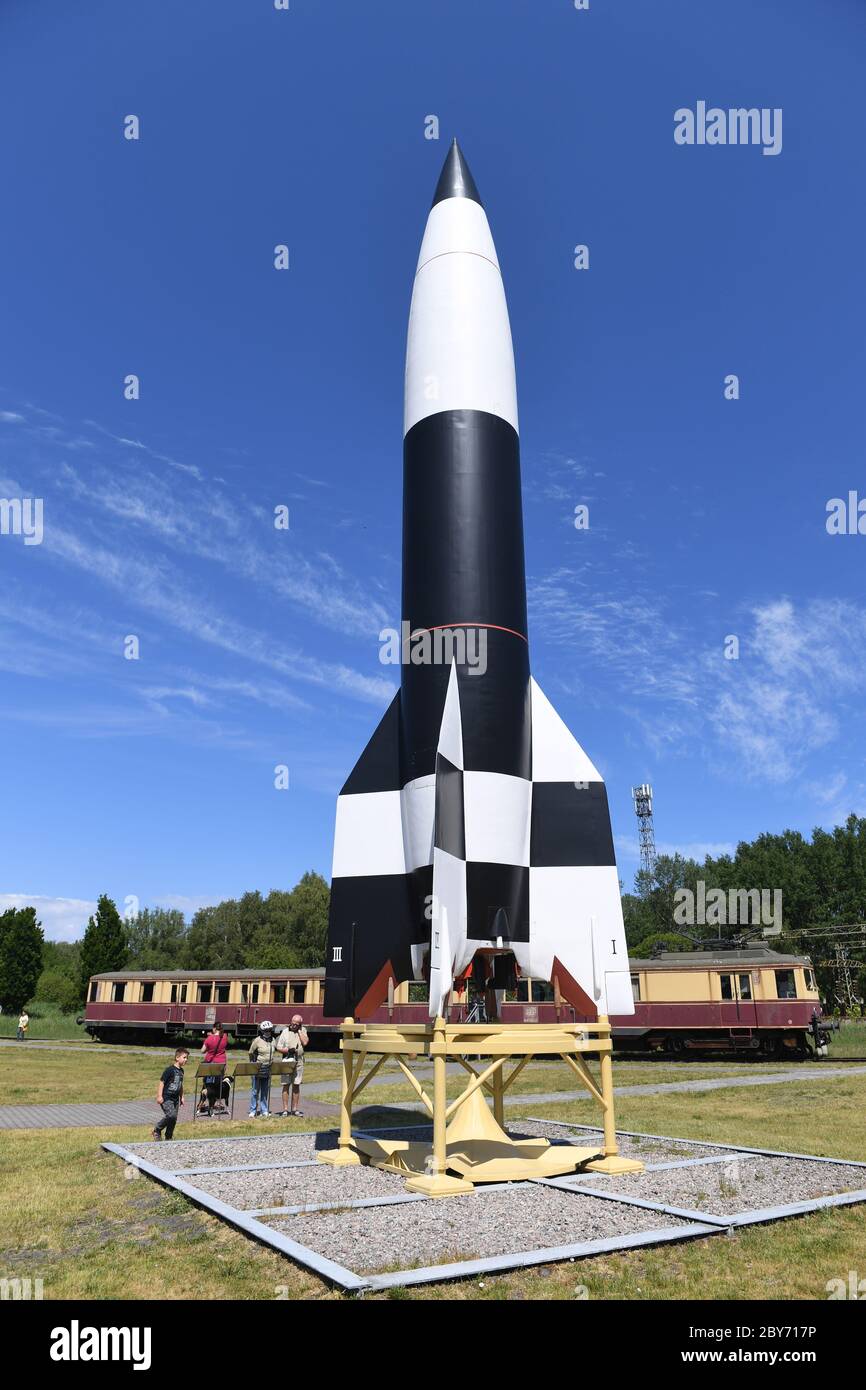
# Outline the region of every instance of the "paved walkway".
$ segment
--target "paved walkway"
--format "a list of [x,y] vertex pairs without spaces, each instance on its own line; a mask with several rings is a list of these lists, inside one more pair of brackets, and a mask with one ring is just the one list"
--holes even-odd
[[[0,1106],[0,1130],[17,1129],[114,1127],[128,1125],[153,1125],[161,1113],[154,1100],[98,1103],[64,1104],[44,1104],[29,1106]],[[339,1107],[334,1104],[323,1104],[311,1099],[302,1103],[307,1116],[337,1115]],[[200,1124],[203,1137],[214,1136],[220,1121],[201,1117],[195,1124],[197,1133]],[[247,1119],[248,1097],[239,1097],[235,1109],[235,1119]],[[192,1123],[192,1110],[187,1106],[181,1118],[186,1137],[190,1137],[189,1128]]]

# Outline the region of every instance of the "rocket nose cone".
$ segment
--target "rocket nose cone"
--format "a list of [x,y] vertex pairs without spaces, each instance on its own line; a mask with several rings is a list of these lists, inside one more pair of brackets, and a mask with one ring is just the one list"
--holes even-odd
[[471,199],[483,206],[477,187],[455,137],[452,143],[441,172],[431,207],[446,199],[457,197],[463,197]]

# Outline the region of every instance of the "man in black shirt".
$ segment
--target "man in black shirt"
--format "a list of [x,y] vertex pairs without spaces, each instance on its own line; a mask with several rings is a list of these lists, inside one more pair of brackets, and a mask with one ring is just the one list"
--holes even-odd
[[160,1079],[157,1094],[157,1102],[163,1110],[162,1117],[153,1128],[152,1135],[155,1140],[161,1140],[163,1129],[167,1140],[172,1140],[180,1106],[184,1104],[183,1091],[184,1067],[188,1058],[188,1050],[181,1048],[176,1051],[174,1064],[165,1069]]

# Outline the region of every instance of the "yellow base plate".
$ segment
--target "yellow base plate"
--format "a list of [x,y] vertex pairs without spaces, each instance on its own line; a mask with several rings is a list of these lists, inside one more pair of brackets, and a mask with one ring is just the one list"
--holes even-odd
[[545,1138],[511,1139],[497,1123],[480,1092],[476,1091],[460,1108],[446,1131],[446,1174],[431,1173],[432,1154],[429,1141],[416,1142],[397,1139],[354,1138],[353,1147],[361,1161],[388,1171],[409,1176],[408,1190],[424,1192],[432,1196],[471,1191],[474,1184],[513,1181],[560,1176],[574,1172],[592,1159],[601,1159],[599,1147],[553,1146]]
[[645,1165],[642,1161],[627,1159],[617,1156],[610,1156],[591,1161],[586,1166],[586,1171],[610,1174],[641,1173],[645,1171]]
[[318,1161],[334,1166],[360,1166],[364,1161],[354,1149],[346,1148],[339,1148],[332,1151],[322,1152],[317,1155]]

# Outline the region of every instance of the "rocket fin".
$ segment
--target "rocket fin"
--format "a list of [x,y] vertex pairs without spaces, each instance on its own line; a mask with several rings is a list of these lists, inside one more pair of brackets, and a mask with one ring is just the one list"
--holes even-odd
[[415,922],[404,851],[400,785],[400,697],[397,693],[338,797],[335,834],[326,967],[324,1013],[330,1017],[368,1017],[387,997],[389,977],[399,982],[412,977],[410,948]]
[[455,956],[460,955],[465,944],[467,913],[463,735],[456,664],[452,664],[437,747],[436,768],[429,1006],[430,1017],[442,1014],[453,983]]
[[634,1013],[620,892],[606,790],[601,776],[533,678],[531,685],[532,713],[532,808],[530,842],[530,943],[514,950],[524,973],[543,979],[558,978],[560,992],[582,1017],[613,1013]]

